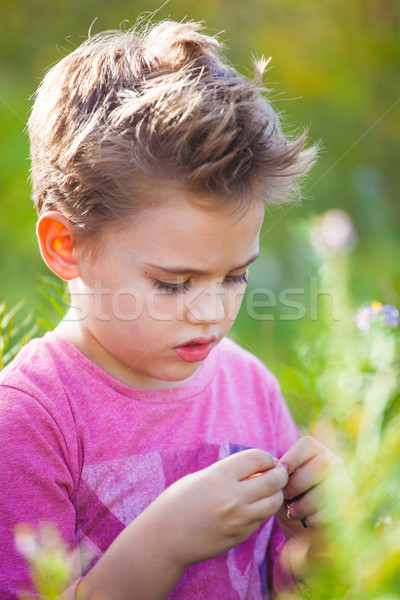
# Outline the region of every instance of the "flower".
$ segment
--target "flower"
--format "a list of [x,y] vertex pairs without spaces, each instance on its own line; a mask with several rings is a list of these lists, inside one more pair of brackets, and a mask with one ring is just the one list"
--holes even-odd
[[338,209],[333,209],[324,213],[317,219],[311,235],[311,242],[316,253],[320,256],[329,256],[344,252],[350,252],[354,247],[357,240],[357,236],[350,217],[346,212]]
[[15,544],[16,548],[24,557],[28,559],[32,559],[39,554],[40,550],[40,545],[36,533],[32,527],[31,528],[28,524],[22,523],[15,526]]
[[64,542],[61,534],[56,524],[49,522],[41,522],[39,527],[34,527],[27,523],[18,523],[14,529],[14,540],[16,549],[23,555],[28,565],[33,586],[39,597],[54,600],[69,587],[76,576],[80,572],[81,560],[79,548],[71,549]]
[[399,313],[398,309],[393,306],[389,305],[384,305],[382,308],[382,324],[388,326],[393,327],[397,327],[399,323]]
[[369,305],[359,310],[355,317],[355,322],[359,330],[365,331],[369,331],[373,322],[378,321],[381,325],[391,327],[397,327],[399,323],[399,312],[397,308],[391,305],[383,305],[379,302],[374,302]]

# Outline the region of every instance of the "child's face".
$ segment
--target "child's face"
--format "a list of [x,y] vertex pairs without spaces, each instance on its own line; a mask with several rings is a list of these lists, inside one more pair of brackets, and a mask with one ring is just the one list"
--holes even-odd
[[[258,239],[264,213],[261,203],[254,203],[245,214],[229,215],[223,212],[197,208],[187,202],[183,193],[172,202],[147,212],[117,233],[111,231],[104,235],[100,250],[94,259],[80,261],[80,277],[71,282],[71,305],[80,308],[75,317],[68,315],[68,336],[91,359],[123,382],[138,388],[159,388],[176,386],[194,375],[209,352],[229,331],[238,313],[245,288],[247,266],[258,256]],[[178,347],[198,337],[213,338],[210,342],[184,349]]]

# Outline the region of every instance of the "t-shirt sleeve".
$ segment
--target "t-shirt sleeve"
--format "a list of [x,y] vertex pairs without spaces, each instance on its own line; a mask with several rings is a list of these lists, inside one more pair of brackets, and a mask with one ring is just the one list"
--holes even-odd
[[[15,527],[22,524],[27,525],[39,534],[44,523],[50,523],[56,526],[64,547],[76,558],[70,562],[71,573],[66,587],[73,586],[75,582],[82,574],[76,559],[77,554],[71,551],[79,547],[75,534],[76,516],[72,499],[74,491],[74,482],[69,465],[69,449],[62,431],[48,409],[39,401],[26,393],[4,385],[0,385],[0,446],[1,450],[0,473],[0,597],[4,600],[15,600],[23,593],[30,593],[34,597],[41,597],[34,592],[28,561],[15,542]],[[30,552],[39,552],[38,548],[31,544]]]

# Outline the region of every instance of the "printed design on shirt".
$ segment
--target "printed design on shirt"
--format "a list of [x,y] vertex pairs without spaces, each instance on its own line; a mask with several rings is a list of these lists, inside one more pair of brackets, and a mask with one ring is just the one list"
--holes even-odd
[[[120,532],[169,486],[182,477],[206,467],[230,455],[247,449],[244,445],[228,444],[203,444],[197,447],[173,450],[154,451],[147,454],[137,454],[84,467],[78,493],[76,499],[78,533],[85,563],[90,565],[85,570],[89,570]],[[272,526],[271,519],[247,540],[227,553],[225,564],[226,578],[237,593],[239,599],[264,597],[266,590],[266,549]]]

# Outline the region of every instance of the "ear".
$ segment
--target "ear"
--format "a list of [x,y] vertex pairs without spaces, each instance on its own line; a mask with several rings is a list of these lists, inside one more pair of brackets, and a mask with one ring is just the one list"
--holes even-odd
[[37,225],[37,233],[41,254],[48,267],[57,275],[64,280],[70,280],[79,276],[79,265],[76,259],[76,252],[73,245],[72,226],[66,217],[57,211],[48,211],[40,216]]

